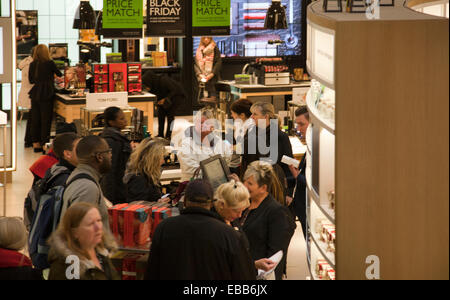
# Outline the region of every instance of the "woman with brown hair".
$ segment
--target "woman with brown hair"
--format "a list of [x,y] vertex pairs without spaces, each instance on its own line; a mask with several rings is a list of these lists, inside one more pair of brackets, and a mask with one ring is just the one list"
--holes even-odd
[[208,97],[216,96],[215,84],[220,80],[220,72],[222,64],[221,55],[220,51],[212,37],[202,37],[198,48],[196,52],[194,69],[198,82],[201,83],[201,82],[205,83],[205,90],[209,93]]
[[89,280],[119,280],[120,278],[110,260],[109,256],[110,252],[116,249],[117,245],[114,239],[107,229],[103,230],[103,225],[99,210],[95,205],[85,202],[79,202],[70,206],[65,213],[62,220],[57,229],[52,235],[48,242],[50,246],[48,258],[50,265],[49,280],[70,280],[74,279]]
[[44,144],[50,140],[50,134],[53,112],[53,106],[55,90],[54,89],[54,79],[55,75],[59,77],[63,75],[57,68],[54,62],[51,60],[49,51],[47,45],[41,44],[35,47],[33,55],[33,61],[30,66],[28,77],[29,77],[29,82],[34,85],[30,91],[32,120],[31,131],[34,152],[41,152]]

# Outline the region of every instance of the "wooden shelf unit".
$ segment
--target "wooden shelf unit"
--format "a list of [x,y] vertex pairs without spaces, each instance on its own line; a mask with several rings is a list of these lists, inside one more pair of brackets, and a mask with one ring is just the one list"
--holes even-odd
[[[315,1],[307,7],[308,31],[308,73],[315,79],[335,91],[335,128],[330,132],[334,137],[334,165],[329,168],[321,167],[318,178],[319,191],[315,200],[311,195],[308,201],[316,201],[324,196],[320,191],[321,179],[328,176],[335,178],[335,190],[336,208],[335,212],[336,242],[335,262],[336,280],[366,279],[367,257],[375,254],[379,259],[380,279],[449,279],[449,54],[449,26],[448,19],[422,14],[403,6],[403,1],[396,1],[396,7],[380,7],[380,20],[368,20],[364,14],[338,13],[323,13],[321,1]],[[321,131],[329,129],[313,114],[311,121],[318,133],[314,134],[308,146],[310,173],[319,168],[321,152],[311,159],[317,145],[321,148],[325,147],[317,138]],[[328,53],[318,52],[317,40],[310,40],[311,29],[333,35],[328,41],[333,47]],[[309,195],[314,192],[314,174],[307,174]],[[323,54],[332,61],[318,63],[315,59]],[[311,275],[315,272],[314,261],[309,257]],[[308,203],[308,221],[313,222],[310,209],[312,203]],[[314,242],[309,242],[309,256]],[[315,35],[321,39],[328,37]]]

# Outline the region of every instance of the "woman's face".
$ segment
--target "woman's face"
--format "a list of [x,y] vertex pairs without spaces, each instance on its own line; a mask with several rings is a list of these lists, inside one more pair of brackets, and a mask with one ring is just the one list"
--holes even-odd
[[86,250],[95,248],[102,241],[103,233],[103,225],[101,217],[99,212],[97,208],[91,208],[82,220],[80,224],[74,231],[74,235],[75,239],[79,241],[81,248]]
[[204,46],[206,46],[210,44],[211,40],[212,39],[208,37],[204,37],[206,38],[203,38],[203,42]]
[[238,120],[239,119],[243,121],[246,121],[247,119],[244,113],[239,114],[233,111],[231,111],[231,115],[234,120]]
[[266,128],[269,123],[269,118],[267,115],[263,115],[260,111],[259,109],[254,109],[252,112],[251,118],[253,119],[256,125],[257,126],[261,128]]
[[121,130],[126,128],[127,126],[127,121],[125,115],[123,111],[119,111],[116,116],[116,118],[114,121],[110,121],[111,126],[117,128]]
[[242,212],[246,209],[245,207],[240,209],[234,209],[227,206],[224,202],[220,202],[219,205],[222,207],[219,209],[219,213],[225,221],[232,222],[242,216]]
[[264,185],[260,187],[257,182],[254,178],[254,176],[251,176],[245,180],[244,183],[245,186],[248,190],[250,194],[250,198],[251,200],[256,199],[260,196],[266,193],[267,189],[265,185]]

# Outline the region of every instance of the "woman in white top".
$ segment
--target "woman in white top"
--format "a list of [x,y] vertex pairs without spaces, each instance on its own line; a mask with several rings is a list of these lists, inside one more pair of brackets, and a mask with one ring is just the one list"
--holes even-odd
[[230,164],[230,166],[232,173],[240,174],[239,168],[241,164],[241,156],[244,152],[244,138],[249,128],[254,127],[254,121],[251,117],[251,113],[250,109],[253,103],[246,99],[239,99],[232,104],[230,108],[231,112],[231,115],[234,120],[234,138],[235,150],[232,158]]
[[[17,106],[23,108],[28,109],[29,111],[27,121],[25,137],[24,139],[25,143],[25,147],[31,147],[32,145],[31,132],[30,128],[31,122],[31,99],[29,95],[29,91],[30,91],[34,84],[30,84],[28,74],[30,65],[33,61],[32,55],[22,60],[18,65],[18,67],[21,71],[22,78],[21,82],[21,86],[18,97],[18,101]],[[32,52],[35,49],[33,48]]]

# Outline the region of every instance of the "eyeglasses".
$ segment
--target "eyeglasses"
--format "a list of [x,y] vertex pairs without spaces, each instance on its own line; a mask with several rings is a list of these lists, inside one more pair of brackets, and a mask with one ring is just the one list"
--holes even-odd
[[95,155],[99,154],[108,153],[112,153],[112,149],[110,148],[107,150],[96,152],[95,151]]

